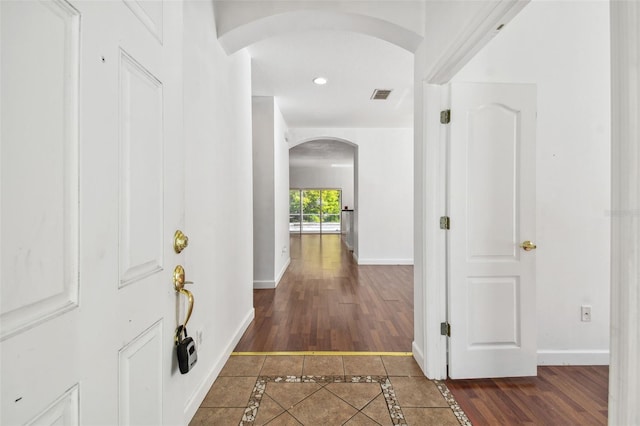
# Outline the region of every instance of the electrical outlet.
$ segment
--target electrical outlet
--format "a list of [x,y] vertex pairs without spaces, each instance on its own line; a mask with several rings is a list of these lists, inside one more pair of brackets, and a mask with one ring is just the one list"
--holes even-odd
[[590,322],[591,320],[591,306],[589,305],[582,305],[581,308],[581,321],[586,322]]

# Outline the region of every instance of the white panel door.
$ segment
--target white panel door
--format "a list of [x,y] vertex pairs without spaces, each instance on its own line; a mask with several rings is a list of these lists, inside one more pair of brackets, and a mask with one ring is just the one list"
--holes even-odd
[[185,254],[176,254],[171,246],[174,232],[183,222],[184,180],[183,176],[181,47],[182,11],[181,2],[48,0],[44,1],[1,1],[1,213],[1,391],[0,424],[182,424],[184,414],[179,399],[181,382],[174,354],[174,330],[184,314],[182,302],[173,289],[172,276],[174,265],[185,262]]
[[450,156],[449,179],[449,214],[452,227],[448,233],[449,316],[451,328],[449,351],[449,377],[454,378],[529,376],[537,375],[536,337],[535,249],[526,251],[520,246],[525,240],[535,242],[535,162],[536,86],[523,84],[452,84],[451,89]]

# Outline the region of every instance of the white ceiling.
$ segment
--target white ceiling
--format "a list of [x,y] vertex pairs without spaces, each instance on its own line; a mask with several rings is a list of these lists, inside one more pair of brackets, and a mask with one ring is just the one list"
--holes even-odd
[[[388,42],[369,36],[345,31],[313,30],[315,31],[296,32],[269,38],[252,45],[248,49],[252,59],[252,91],[254,96],[274,96],[288,127],[413,127],[413,54]],[[369,99],[375,89],[394,89],[386,101]],[[313,77],[324,76],[330,81],[322,87],[312,83]]]

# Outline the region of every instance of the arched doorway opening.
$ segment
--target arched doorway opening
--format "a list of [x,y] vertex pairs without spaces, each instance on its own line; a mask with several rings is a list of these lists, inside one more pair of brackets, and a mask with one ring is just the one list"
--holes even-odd
[[355,235],[357,235],[355,215],[358,195],[357,190],[357,162],[358,148],[356,144],[339,138],[324,138],[297,142],[291,146],[289,152],[290,206],[289,224],[291,233],[341,233],[348,248],[356,253]]

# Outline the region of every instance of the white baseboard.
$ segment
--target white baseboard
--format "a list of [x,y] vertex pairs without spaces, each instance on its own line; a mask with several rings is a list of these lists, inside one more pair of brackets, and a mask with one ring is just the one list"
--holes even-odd
[[425,361],[424,356],[422,351],[416,343],[414,340],[412,343],[412,350],[413,356],[415,360],[425,375],[426,377],[425,368]]
[[538,365],[560,366],[563,365],[609,365],[609,350],[537,350]]
[[286,261],[278,275],[276,276],[275,283],[275,288],[278,285],[285,273],[289,265],[290,265],[291,259],[289,256]]
[[356,260],[359,265],[413,265],[415,260],[411,259],[363,259],[361,258]]
[[358,264],[358,257],[356,253],[355,252],[354,250],[352,253],[352,256],[356,264]]
[[253,289],[272,289],[276,288],[276,282],[272,280],[258,280],[253,282]]
[[290,264],[291,260],[292,259],[288,258],[285,264],[279,273],[275,280],[257,280],[253,281],[253,289],[275,289],[284,275],[287,269]]
[[193,394],[187,401],[184,412],[185,424],[188,424],[194,417],[197,410],[209,391],[211,387],[229,358],[237,344],[255,316],[255,311],[252,307],[234,334],[232,339],[224,349],[218,358],[213,364],[212,368],[205,375]]

